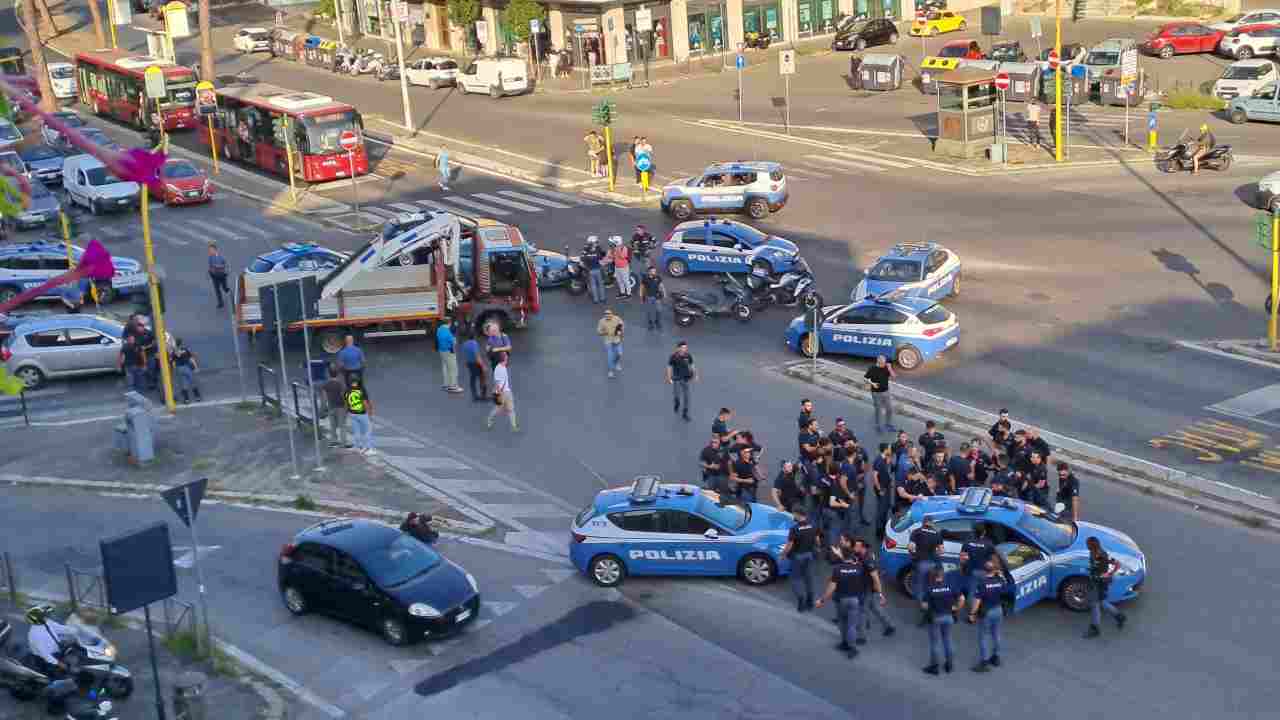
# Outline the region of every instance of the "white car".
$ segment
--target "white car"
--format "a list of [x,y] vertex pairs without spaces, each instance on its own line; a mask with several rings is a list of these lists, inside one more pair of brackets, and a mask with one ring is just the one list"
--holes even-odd
[[79,155],[65,158],[63,168],[63,187],[71,204],[86,207],[94,216],[110,210],[129,210],[140,206],[140,187],[136,182],[120,180],[95,157],[88,155]]
[[[70,145],[63,137],[61,132],[43,123],[41,127],[41,136],[44,143],[51,147],[62,149],[69,149]],[[71,128],[82,128],[86,126],[86,122],[75,111],[64,110],[51,113],[52,116]]]
[[1275,54],[1277,45],[1280,41],[1280,25],[1276,25],[1243,33],[1233,32],[1222,39],[1219,44],[1218,50],[1219,54],[1239,60],[1245,60],[1258,55]]
[[406,68],[406,78],[409,83],[415,85],[427,85],[433,90],[443,86],[456,86],[459,67],[454,59],[446,57],[433,57],[415,61]]
[[1280,23],[1280,9],[1259,9],[1236,15],[1226,21],[1210,24],[1212,29],[1228,32],[1240,26],[1264,23]]
[[265,52],[271,52],[271,34],[266,28],[258,27],[248,27],[239,30],[233,40],[234,47],[242,53]]
[[525,61],[519,58],[507,57],[485,57],[477,59],[457,76],[457,83],[463,94],[474,93],[487,94],[493,98],[526,93],[532,89],[528,80]]
[[7,120],[0,119],[0,150],[13,149],[23,141],[23,135],[16,125]]
[[1221,77],[1214,84],[1212,94],[1224,100],[1229,100],[1241,96],[1248,96],[1264,85],[1275,81],[1277,76],[1276,65],[1269,59],[1250,59],[1235,62],[1228,66]]
[[48,68],[54,97],[60,99],[68,99],[77,97],[78,88],[74,66],[70,63],[60,62],[48,63]]

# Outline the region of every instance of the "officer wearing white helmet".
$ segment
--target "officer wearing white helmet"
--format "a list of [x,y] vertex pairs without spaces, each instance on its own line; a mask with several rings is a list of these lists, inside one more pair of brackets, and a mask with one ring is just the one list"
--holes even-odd
[[588,285],[593,302],[597,304],[605,302],[604,278],[602,264],[606,252],[600,247],[598,237],[594,235],[589,235],[580,258],[581,263],[588,276]]
[[65,667],[59,656],[61,649],[55,631],[62,630],[70,631],[66,627],[50,619],[49,615],[53,610],[52,606],[44,605],[31,607],[25,615],[30,627],[27,640],[30,653],[42,663],[46,672],[64,671]]
[[609,238],[610,248],[609,255],[612,262],[619,295],[620,298],[629,298],[633,291],[630,267],[630,249],[622,243],[622,236],[614,235]]

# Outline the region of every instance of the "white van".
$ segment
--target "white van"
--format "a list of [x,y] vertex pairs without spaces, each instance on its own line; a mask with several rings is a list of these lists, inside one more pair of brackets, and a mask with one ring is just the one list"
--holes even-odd
[[525,93],[531,90],[527,75],[525,61],[518,58],[502,57],[478,58],[462,72],[458,74],[456,80],[458,88],[464,93],[487,93],[494,98]]
[[1268,59],[1255,58],[1236,61],[1227,67],[1222,75],[1213,86],[1213,95],[1224,100],[1230,100],[1242,96],[1250,96],[1256,90],[1269,83],[1275,82],[1277,75],[1274,63]]
[[88,155],[76,155],[65,159],[63,166],[63,186],[72,205],[78,204],[88,209],[94,216],[110,210],[130,209],[135,208],[140,204],[140,186],[135,182],[123,181],[116,177],[95,157]]

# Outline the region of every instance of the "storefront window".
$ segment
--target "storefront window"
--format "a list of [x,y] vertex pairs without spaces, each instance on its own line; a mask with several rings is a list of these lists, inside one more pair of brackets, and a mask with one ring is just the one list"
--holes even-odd
[[760,35],[771,34],[774,39],[781,38],[780,11],[779,2],[768,0],[764,2],[754,2],[745,0],[743,11],[743,29],[744,35]]
[[715,0],[691,0],[688,4],[688,26],[690,51],[694,53],[703,52],[716,52],[723,49],[724,37],[722,16],[720,3]]
[[835,31],[835,9],[833,0],[800,0],[797,7],[798,15],[798,31],[801,36],[833,32]]

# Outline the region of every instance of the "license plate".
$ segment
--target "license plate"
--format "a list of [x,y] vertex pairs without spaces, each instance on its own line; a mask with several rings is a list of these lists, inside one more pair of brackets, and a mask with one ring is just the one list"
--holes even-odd
[[186,193],[187,197],[192,198],[196,198],[200,196],[200,191],[193,190]]
[[118,205],[126,205],[131,201],[128,199],[121,199],[117,201]]
[[462,623],[472,616],[472,611],[468,609],[460,613],[457,617],[455,621],[457,623]]

